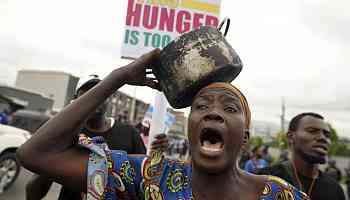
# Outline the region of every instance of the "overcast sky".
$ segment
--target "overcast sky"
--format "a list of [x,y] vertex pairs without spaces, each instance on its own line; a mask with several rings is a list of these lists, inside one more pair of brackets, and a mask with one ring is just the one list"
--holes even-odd
[[[242,59],[244,66],[242,73],[235,81],[246,95],[251,106],[254,120],[266,121],[279,123],[281,97],[285,98],[287,109],[287,119],[300,112],[307,111],[319,112],[332,122],[341,136],[350,136],[350,80],[349,76],[350,58],[350,0],[334,0],[330,1],[322,0],[267,0],[263,1],[249,0],[222,0],[221,17],[230,17],[232,21],[227,38]],[[104,76],[114,69],[129,62],[119,58],[126,12],[126,0],[106,0],[102,1],[92,0],[0,0],[0,83],[14,85],[17,70],[24,69],[62,70],[78,76],[84,76],[94,73]],[[150,89],[138,88],[135,96],[152,104],[154,98]],[[131,94],[135,93],[132,87],[125,87],[121,89]]]

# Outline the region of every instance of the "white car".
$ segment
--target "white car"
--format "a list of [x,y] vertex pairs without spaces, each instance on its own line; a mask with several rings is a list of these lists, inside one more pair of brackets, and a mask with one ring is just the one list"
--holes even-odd
[[16,149],[20,146],[31,137],[30,133],[28,131],[10,126],[0,124],[0,194],[11,186],[17,178],[21,168],[19,163],[16,158]]

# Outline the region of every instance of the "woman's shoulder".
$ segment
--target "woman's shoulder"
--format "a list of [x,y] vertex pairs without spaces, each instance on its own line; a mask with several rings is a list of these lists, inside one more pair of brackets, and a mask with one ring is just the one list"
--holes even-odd
[[273,176],[266,176],[265,186],[262,192],[261,198],[259,199],[264,200],[272,200],[276,199],[283,200],[309,200],[309,197],[303,192],[299,190],[284,180],[280,178]]

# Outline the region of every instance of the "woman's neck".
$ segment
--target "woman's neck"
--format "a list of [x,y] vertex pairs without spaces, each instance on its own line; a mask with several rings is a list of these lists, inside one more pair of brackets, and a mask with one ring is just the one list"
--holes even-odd
[[223,173],[217,174],[210,174],[200,171],[202,170],[197,170],[193,166],[192,177],[192,188],[193,196],[197,199],[203,200],[222,199],[239,199],[237,194],[241,192],[244,187],[245,183],[244,176],[240,170],[235,167]]

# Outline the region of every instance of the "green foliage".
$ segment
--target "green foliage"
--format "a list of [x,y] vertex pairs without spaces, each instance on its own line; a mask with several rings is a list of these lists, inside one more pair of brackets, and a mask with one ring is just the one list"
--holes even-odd
[[287,134],[282,132],[278,132],[280,133],[277,133],[276,142],[277,140],[277,147],[280,149],[287,149],[288,147],[288,143]]
[[331,143],[329,151],[329,155],[332,156],[337,154],[337,151],[338,153],[340,149],[344,150],[344,146],[339,143],[339,138],[337,134],[337,131],[335,130],[331,124],[329,124],[330,129],[331,133]]
[[249,146],[255,147],[256,146],[262,146],[264,143],[262,137],[258,136],[253,136],[255,137],[251,137],[249,142]]
[[340,139],[335,128],[330,124],[329,124],[331,132],[331,143],[329,151],[329,155],[332,156],[337,156],[350,157],[350,149],[348,145],[344,141],[340,140]]
[[345,157],[350,157],[350,149],[347,144],[346,144],[342,142],[340,142],[339,144],[338,142],[337,150],[335,154],[335,155]]

